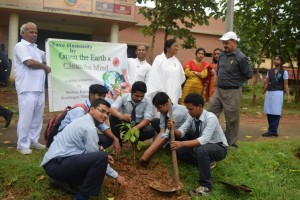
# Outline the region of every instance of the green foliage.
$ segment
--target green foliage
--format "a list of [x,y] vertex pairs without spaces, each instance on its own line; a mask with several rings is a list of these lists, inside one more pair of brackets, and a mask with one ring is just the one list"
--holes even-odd
[[119,126],[120,126],[120,134],[121,140],[122,138],[124,142],[129,141],[132,143],[134,148],[135,148],[135,144],[138,150],[140,150],[143,145],[143,143],[142,141],[138,141],[140,134],[140,130],[132,127],[130,123],[126,122],[122,122]]
[[[181,38],[184,42],[182,45],[183,48],[195,48],[195,38],[191,34],[190,29],[197,25],[209,25],[208,19],[211,17],[218,18],[222,15],[218,10],[218,5],[215,0],[213,1],[201,1],[179,0],[155,0],[155,9],[144,7],[140,9],[140,12],[151,24],[143,26],[142,31],[146,36],[151,36],[155,35],[157,30],[161,29],[165,29],[165,38],[171,35],[175,38]],[[206,11],[209,10],[209,12]]]
[[250,57],[254,64],[257,60],[257,55],[261,54],[270,57],[280,54],[284,56],[289,63],[297,54],[297,47],[300,43],[300,23],[299,25],[300,16],[298,12],[300,8],[299,0],[267,0],[269,1],[261,0],[239,0],[236,5],[234,14],[235,18],[234,22],[236,31],[241,38],[240,47],[246,55]]

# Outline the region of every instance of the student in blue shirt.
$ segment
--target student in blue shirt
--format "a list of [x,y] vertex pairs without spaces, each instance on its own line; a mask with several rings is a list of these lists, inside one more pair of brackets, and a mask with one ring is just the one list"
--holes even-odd
[[[198,196],[205,195],[210,193],[212,188],[211,166],[210,165],[212,161],[218,161],[222,160],[226,157],[228,144],[226,138],[220,125],[218,119],[214,114],[203,109],[204,104],[204,100],[202,96],[198,94],[193,93],[188,95],[184,100],[185,105],[188,110],[190,116],[187,119],[184,124],[177,129],[175,125],[174,133],[176,137],[184,137],[188,130],[192,129],[196,136],[196,139],[184,141],[172,141],[170,145],[171,149],[174,150],[176,149],[177,157],[182,160],[187,161],[194,159],[197,164],[199,172],[199,180],[200,186],[194,190],[190,191],[190,196]],[[167,126],[169,128],[171,128],[172,124],[169,119]]]
[[[104,134],[98,134],[99,138],[99,142],[98,144],[104,148],[106,148],[112,145],[113,145],[117,157],[118,157],[121,150],[119,141],[117,137],[113,134],[109,126],[104,122],[105,123],[98,124],[97,128]],[[108,92],[108,91],[105,86],[104,86],[97,84],[92,84],[89,88],[89,99],[88,99],[80,103],[83,104],[87,107],[87,110],[91,109],[90,108],[91,102],[96,99],[103,98],[103,100]],[[68,112],[66,116],[62,122],[59,128],[59,131],[64,129],[65,126],[69,124],[74,120],[83,116],[86,114],[83,108],[81,107],[76,107]]]
[[112,105],[111,110],[110,124],[112,128],[112,132],[119,138],[121,144],[120,133],[120,128],[118,125],[123,121],[131,123],[132,128],[140,129],[139,141],[143,141],[154,137],[155,133],[154,129],[150,123],[152,119],[152,111],[153,111],[151,102],[149,98],[145,97],[145,93],[147,92],[147,88],[145,83],[141,81],[136,81],[132,86],[131,93],[126,93],[121,96],[120,95]]
[[[105,121],[108,117],[110,113],[110,104],[106,101],[102,99],[97,99],[92,102],[88,113],[72,122],[67,126],[58,134],[54,138],[54,140],[45,155],[41,164],[41,165],[52,179],[72,185],[79,188],[74,200],[84,200],[89,199],[89,196],[95,196],[99,195],[106,171],[109,166],[108,163],[108,158],[107,154],[99,149],[98,142],[99,138],[97,132],[97,126]],[[126,181],[123,178],[123,183]]]
[[[152,102],[155,107],[156,107],[158,112],[160,112],[160,119],[158,119],[152,120],[151,124],[155,129],[158,134],[151,145],[144,153],[140,159],[141,164],[145,164],[154,153],[163,146],[166,145],[169,140],[169,136],[170,132],[168,128],[166,126],[169,119],[169,114],[168,110],[169,108],[169,104],[168,100],[170,99],[168,95],[164,92],[159,92],[153,97]],[[173,119],[176,123],[176,128],[179,128],[186,120],[189,116],[188,111],[185,106],[177,104],[178,103],[172,103]],[[185,134],[187,135],[183,138],[176,138],[176,140],[180,140],[193,139],[195,138],[193,133],[189,134]]]

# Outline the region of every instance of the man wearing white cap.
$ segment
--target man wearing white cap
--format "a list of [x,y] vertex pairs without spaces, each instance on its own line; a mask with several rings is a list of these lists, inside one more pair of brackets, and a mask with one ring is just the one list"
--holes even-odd
[[220,39],[222,42],[225,51],[220,54],[219,60],[217,68],[217,87],[209,103],[207,110],[214,113],[219,117],[220,112],[223,110],[225,115],[226,125],[225,135],[229,145],[233,147],[237,147],[236,142],[238,134],[239,129],[240,115],[240,100],[242,93],[242,86],[243,82],[251,78],[252,78],[253,73],[252,69],[249,64],[247,57],[237,48],[237,44],[239,40],[238,36],[233,32],[226,32]]

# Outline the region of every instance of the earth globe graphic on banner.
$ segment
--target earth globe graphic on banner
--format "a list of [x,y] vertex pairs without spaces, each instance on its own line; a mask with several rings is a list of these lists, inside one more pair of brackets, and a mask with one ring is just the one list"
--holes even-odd
[[78,0],[65,0],[65,4],[69,6],[73,6],[77,4]]
[[124,78],[119,72],[110,70],[110,71],[105,72],[102,76],[103,82],[104,80],[104,85],[109,91],[113,93],[114,90],[120,87],[121,83],[125,82]]

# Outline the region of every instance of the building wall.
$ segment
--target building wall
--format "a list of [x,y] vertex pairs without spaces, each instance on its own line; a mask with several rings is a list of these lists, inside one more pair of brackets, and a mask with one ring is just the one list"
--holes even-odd
[[[209,26],[204,25],[202,26],[196,26],[191,30],[192,34],[196,39],[196,44],[197,48],[200,47],[204,48],[206,51],[206,53],[212,53],[215,48],[222,48],[222,43],[218,40],[222,35],[225,31],[226,27],[225,28],[225,23],[221,19],[219,20],[209,19]],[[142,26],[147,24],[150,22],[145,21],[143,16],[138,13],[140,9],[136,9],[135,17],[136,21],[139,21],[137,25],[130,27],[119,32],[119,42],[131,45],[145,44],[147,47],[151,47],[151,43],[152,37],[146,37],[142,34],[141,30]],[[195,57],[195,49],[184,49],[180,48],[177,55],[177,57],[183,65],[187,60]],[[164,30],[159,30],[157,34],[155,43],[154,52],[154,56],[162,53],[164,45]],[[212,57],[206,57],[203,59],[207,62],[211,62]],[[148,62],[150,62],[150,52],[149,50],[147,58]],[[182,42],[178,39],[179,44]],[[169,36],[169,39],[173,37]]]
[[[119,42],[124,43],[135,46],[139,44],[143,44],[150,48],[151,46],[151,42],[152,38],[150,37],[145,37],[140,31],[141,26],[134,26],[121,31],[120,30],[119,37]],[[206,51],[208,53],[212,53],[215,48],[222,48],[222,45],[220,41],[218,41],[219,36],[214,36],[205,34],[193,33],[193,35],[196,39],[196,46],[199,47],[203,47]],[[195,57],[195,50],[197,49],[184,49],[180,47],[177,56],[177,57],[183,65],[187,60]],[[164,44],[164,32],[162,31],[158,31],[156,38],[154,50],[154,55],[157,55],[162,53],[163,52]],[[207,62],[211,62],[212,57],[206,57],[203,59]],[[149,48],[148,53],[147,60],[150,61],[150,50]],[[180,39],[179,41],[178,39],[179,44],[181,43]]]
[[[109,41],[110,25],[113,22],[119,23],[120,28],[119,35],[119,42],[134,46],[138,44],[144,44],[150,48],[152,37],[145,37],[140,31],[141,26],[150,22],[145,21],[143,16],[139,14],[139,7],[136,7],[131,10],[135,13],[128,17],[129,18],[128,22],[121,19],[119,14],[115,18],[112,14],[103,16],[102,20],[100,15],[92,17],[93,13],[89,16],[85,13],[76,12],[76,13],[68,12],[65,10],[58,10],[56,11],[51,9],[47,10],[46,6],[41,7],[43,0],[36,1],[30,0],[26,0],[27,4],[33,6],[31,11],[31,7],[23,5],[25,1],[21,1],[17,3],[24,6],[15,6],[16,10],[12,10],[10,6],[4,3],[1,5],[2,0],[0,0],[0,43],[4,43],[8,48],[8,38],[9,14],[16,11],[19,15],[20,22],[19,26],[25,22],[32,21],[38,25],[39,30],[43,30],[46,32],[53,32],[53,35],[57,35],[56,32],[64,32],[69,33],[70,37],[66,39],[72,39],[72,33],[85,34],[91,34],[91,40],[105,42]],[[206,49],[207,53],[212,53],[213,49],[218,47],[222,48],[221,42],[218,40],[225,31],[225,23],[221,20],[209,19],[210,25],[197,26],[192,29],[193,36],[196,37],[197,47],[202,47]],[[164,44],[164,34],[163,30],[158,31],[154,48],[153,58],[157,55],[162,53]],[[195,49],[189,50],[180,48],[177,57],[183,65],[187,60],[195,57]],[[208,62],[212,61],[210,56],[203,59]],[[38,38],[39,42],[43,45],[44,38]],[[123,2],[123,0],[109,0],[112,2]],[[132,5],[133,0],[128,1],[124,1]],[[150,52],[148,52],[148,62],[149,60]],[[51,37],[50,33],[49,35],[44,37]],[[54,2],[52,6],[56,7]],[[89,1],[81,1],[85,3]],[[180,45],[182,41],[178,41]],[[88,0],[92,2],[94,0]]]
[[3,44],[1,43],[5,44],[5,45],[7,49],[8,43],[8,27],[6,26],[0,26],[0,43]]

